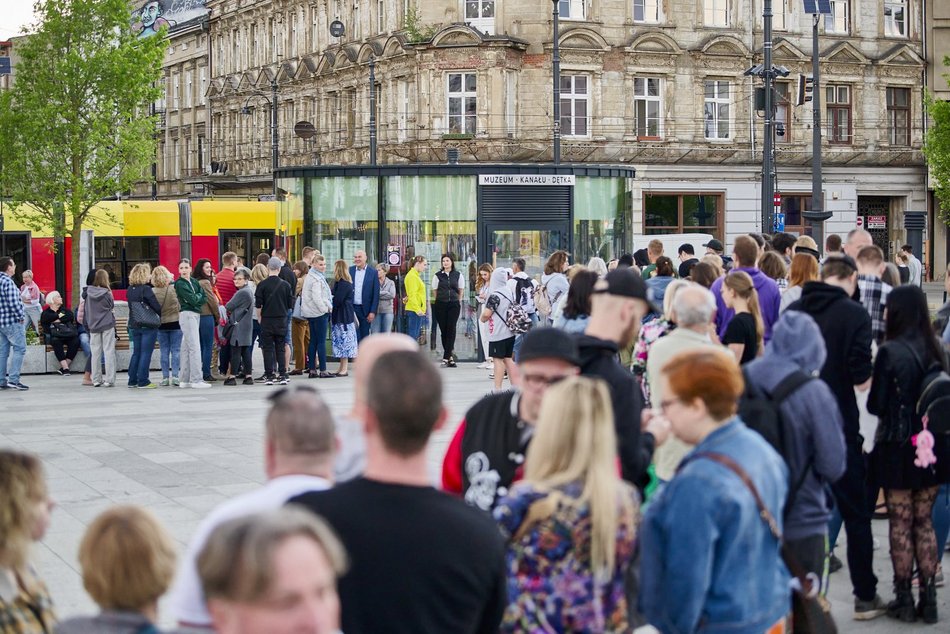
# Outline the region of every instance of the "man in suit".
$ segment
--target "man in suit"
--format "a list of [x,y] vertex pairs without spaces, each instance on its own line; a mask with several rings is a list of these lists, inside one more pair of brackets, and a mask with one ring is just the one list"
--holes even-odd
[[380,287],[378,276],[374,268],[368,265],[366,251],[360,250],[354,254],[354,265],[350,267],[349,272],[354,285],[354,306],[358,322],[358,341],[361,341],[370,334],[370,329],[378,308]]

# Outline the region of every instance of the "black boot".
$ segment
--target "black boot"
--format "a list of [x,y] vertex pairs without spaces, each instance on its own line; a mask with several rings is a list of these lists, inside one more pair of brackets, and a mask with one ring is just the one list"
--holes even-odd
[[[887,605],[887,611],[888,616],[908,623],[916,621],[916,616],[911,588],[911,580],[895,579],[894,585],[895,599]],[[936,607],[934,604],[934,611]]]
[[937,609],[936,586],[935,576],[920,580],[919,595],[919,600],[916,615],[928,624],[935,624],[938,620]]

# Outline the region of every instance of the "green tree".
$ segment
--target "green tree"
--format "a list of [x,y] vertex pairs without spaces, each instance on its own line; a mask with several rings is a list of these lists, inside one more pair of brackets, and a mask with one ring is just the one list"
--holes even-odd
[[39,0],[36,5],[38,21],[34,32],[22,40],[12,88],[0,97],[0,187],[16,218],[34,230],[52,230],[55,238],[71,237],[73,307],[79,304],[79,239],[83,225],[93,226],[93,214],[99,202],[129,190],[134,183],[148,180],[156,150],[155,117],[149,115],[149,104],[161,96],[161,68],[167,42],[164,36],[138,37],[131,29],[132,7],[127,0]]
[[[936,216],[946,223],[950,223],[950,102],[938,100],[929,95],[926,102],[926,106],[932,122],[925,136],[923,149],[928,165],[936,196],[940,204],[937,207]],[[944,59],[944,64],[950,64],[950,55]],[[950,83],[950,75],[943,78]]]

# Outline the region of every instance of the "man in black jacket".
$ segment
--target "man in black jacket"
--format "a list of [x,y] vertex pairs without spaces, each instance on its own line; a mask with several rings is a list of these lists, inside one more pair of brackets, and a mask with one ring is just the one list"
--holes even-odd
[[617,268],[595,285],[591,300],[592,310],[588,327],[578,339],[582,375],[598,377],[606,381],[610,388],[623,479],[643,489],[649,481],[647,471],[655,447],[665,441],[669,433],[669,421],[644,409],[642,393],[632,373],[620,364],[617,351],[630,345],[637,337],[641,320],[650,311],[661,312],[650,305],[647,287],[640,276],[631,268]]
[[847,458],[845,473],[832,487],[837,505],[843,519],[847,536],[847,557],[855,601],[854,616],[855,620],[869,620],[884,614],[886,607],[883,601],[876,593],[877,579],[873,571],[873,543],[866,477],[866,459],[862,451],[863,438],[860,433],[858,408],[854,389],[864,391],[869,389],[873,370],[871,352],[872,329],[870,316],[861,303],[851,299],[857,288],[857,266],[850,256],[841,256],[827,259],[821,271],[822,282],[809,282],[804,285],[801,299],[790,305],[789,310],[800,310],[811,316],[819,326],[827,349],[827,356],[820,375],[834,393],[842,416]]
[[265,371],[264,375],[265,385],[273,385],[275,381],[284,386],[288,383],[286,357],[281,354],[284,341],[287,311],[293,308],[294,298],[292,288],[279,277],[281,262],[277,257],[271,257],[268,263],[268,278],[259,283],[255,291],[255,305],[259,311],[261,330],[260,340],[264,358]]

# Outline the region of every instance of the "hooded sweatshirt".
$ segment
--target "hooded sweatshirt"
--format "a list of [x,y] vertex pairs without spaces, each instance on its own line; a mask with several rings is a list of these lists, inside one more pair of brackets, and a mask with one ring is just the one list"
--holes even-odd
[[652,459],[655,443],[652,433],[641,434],[640,424],[643,407],[642,393],[633,374],[623,368],[618,359],[619,348],[617,343],[587,335],[582,335],[577,338],[581,362],[581,375],[603,379],[609,385],[614,415],[619,457],[623,479],[639,487],[642,491],[648,481],[646,471]]
[[[786,447],[791,505],[786,510],[784,533],[787,539],[794,540],[825,534],[830,516],[830,507],[824,487],[838,480],[844,472],[846,457],[841,415],[834,394],[823,380],[814,380],[806,383],[791,393],[779,406],[786,425]],[[775,325],[771,342],[761,357],[747,364],[747,374],[755,385],[766,392],[772,392],[783,380],[796,371],[816,375],[825,363],[827,354],[825,344],[818,326],[811,317],[801,311],[787,311]],[[800,487],[792,493],[800,481]]]
[[788,311],[803,311],[813,318],[821,331],[827,353],[820,375],[836,397],[842,418],[845,438],[848,443],[860,443],[859,415],[854,387],[865,382],[872,376],[871,337],[871,319],[862,304],[850,298],[843,289],[821,282],[808,282],[803,287],[802,298],[789,306]]
[[84,305],[84,325],[90,333],[102,333],[114,329],[116,324],[115,317],[113,313],[114,303],[113,295],[109,289],[97,286],[88,286],[84,291],[85,300]]
[[[772,327],[778,318],[781,299],[781,293],[775,281],[756,268],[736,267],[732,271],[743,271],[750,275],[758,295],[758,301],[764,325],[764,343],[768,343],[771,337]],[[734,310],[726,307],[721,291],[724,278],[719,278],[713,284],[710,290],[716,298],[717,306],[716,321],[717,331],[720,338],[724,336],[727,327],[735,314]]]

